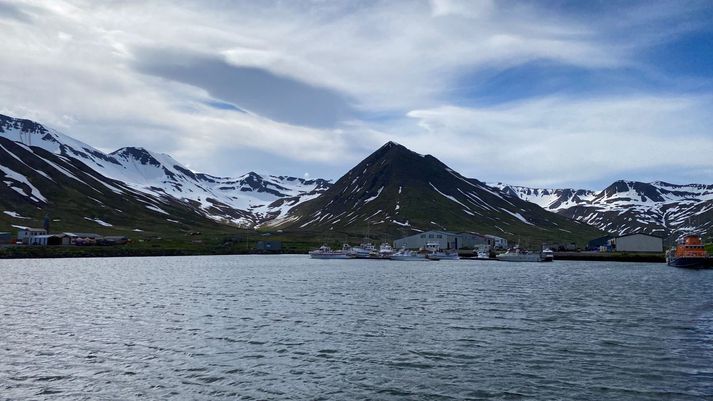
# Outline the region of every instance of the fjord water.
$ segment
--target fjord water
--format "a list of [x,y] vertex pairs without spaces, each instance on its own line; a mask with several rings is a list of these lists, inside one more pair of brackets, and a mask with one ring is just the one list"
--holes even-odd
[[713,271],[678,270],[664,265],[557,261],[550,264],[516,264],[492,261],[446,261],[423,263],[346,260],[311,260],[305,256],[218,256],[192,257],[32,260],[0,260],[0,399],[334,399],[459,399],[696,400],[713,398]]

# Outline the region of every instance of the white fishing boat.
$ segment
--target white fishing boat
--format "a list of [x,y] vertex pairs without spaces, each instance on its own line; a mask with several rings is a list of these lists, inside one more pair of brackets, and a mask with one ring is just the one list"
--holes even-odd
[[391,260],[400,261],[429,261],[430,259],[426,257],[427,254],[405,249],[406,248],[401,248],[399,251],[394,253],[390,258]]
[[373,258],[378,256],[378,252],[375,246],[371,242],[365,241],[359,245],[351,248],[351,253],[354,257],[359,258]]
[[387,243],[382,243],[379,248],[379,250],[378,254],[380,258],[385,258],[387,259],[391,257],[395,252],[392,246]]
[[483,251],[478,251],[476,254],[476,259],[479,259],[486,260],[490,259],[490,255],[489,252]]
[[540,257],[541,255],[541,261],[546,262],[552,262],[554,259],[554,251],[549,248],[546,248],[541,251]]
[[496,258],[501,261],[518,262],[541,262],[541,257],[540,253],[533,253],[526,250],[517,246],[509,249],[504,253],[497,255]]
[[460,258],[456,250],[444,250],[440,248],[440,243],[436,242],[427,242],[425,249],[427,257],[433,260],[459,260]]
[[310,258],[317,259],[351,259],[355,257],[351,253],[351,248],[346,243],[341,250],[333,250],[326,244],[315,250],[309,252]]

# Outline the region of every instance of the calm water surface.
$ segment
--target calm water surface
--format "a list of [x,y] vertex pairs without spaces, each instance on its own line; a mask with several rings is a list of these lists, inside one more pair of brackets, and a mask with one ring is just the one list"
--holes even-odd
[[116,399],[322,399],[329,400],[377,399],[648,400],[713,400],[713,271],[678,270],[661,264],[630,264],[557,261],[551,264],[514,264],[492,261],[446,261],[423,263],[376,261],[315,261],[303,256],[222,256],[210,257],[125,258],[0,261],[0,399]]

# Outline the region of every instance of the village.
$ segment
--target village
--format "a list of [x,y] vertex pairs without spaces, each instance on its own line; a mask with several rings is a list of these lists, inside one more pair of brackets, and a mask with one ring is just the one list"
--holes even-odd
[[[394,249],[417,249],[425,247],[429,243],[436,243],[443,249],[453,250],[477,253],[482,252],[493,252],[505,250],[510,246],[507,239],[495,235],[464,232],[453,232],[432,230],[393,240]],[[18,228],[16,235],[10,232],[0,232],[0,245],[37,246],[89,246],[96,245],[100,246],[121,245],[129,243],[130,239],[126,236],[110,235],[88,232],[71,232],[51,233],[47,227],[41,228]],[[639,253],[660,253],[664,251],[663,238],[656,236],[639,233],[621,235],[608,235],[590,240],[585,247],[580,247],[573,243],[554,243],[540,244],[559,252],[578,252],[582,251],[604,253],[620,252]],[[283,251],[283,241],[273,240],[254,242],[254,250],[258,252],[279,253]]]
[[9,232],[0,232],[0,245],[39,246],[60,246],[121,245],[129,243],[129,238],[125,236],[108,236],[95,233],[81,232],[72,232],[52,233],[46,228],[27,228],[18,229],[16,237]]

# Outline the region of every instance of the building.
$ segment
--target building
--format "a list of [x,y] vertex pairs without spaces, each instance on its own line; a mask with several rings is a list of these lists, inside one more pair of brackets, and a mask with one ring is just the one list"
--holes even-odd
[[31,238],[36,236],[43,235],[47,235],[47,231],[42,228],[24,228],[18,230],[17,240],[23,244],[27,244],[31,243]]
[[69,245],[69,237],[63,234],[44,234],[42,235],[37,235],[30,237],[27,241],[22,243],[29,245],[44,246],[48,246]]
[[485,236],[493,241],[493,247],[496,249],[507,249],[508,247],[508,241],[505,239],[497,236],[491,235],[485,235]]
[[11,240],[13,239],[11,233],[7,232],[0,232],[0,245],[6,244],[10,244],[14,241]]
[[479,250],[484,249],[491,249],[494,245],[494,241],[486,236],[475,233],[467,232],[461,232],[456,234],[458,241],[458,249],[475,249]]
[[70,239],[68,236],[61,234],[45,234],[43,235],[38,235],[29,237],[27,244],[35,246],[49,246],[70,245]]
[[265,240],[263,241],[257,241],[255,249],[262,252],[280,252],[282,249],[282,241],[275,241]]
[[64,235],[70,238],[70,243],[74,245],[96,245],[98,241],[104,237],[95,233],[68,232],[66,232],[62,235]]
[[663,252],[663,239],[660,237],[639,233],[635,233],[616,237],[611,240],[612,245],[614,250],[618,252]]
[[455,233],[443,231],[428,231],[395,240],[393,244],[394,248],[399,249],[399,248],[414,249],[425,248],[427,243],[438,243],[441,249],[450,249],[475,248],[479,244],[487,243],[487,239],[482,235],[471,233]]
[[128,237],[124,236],[103,236],[103,237],[95,239],[97,245],[122,245],[127,244],[129,240]]
[[601,237],[590,240],[587,244],[587,250],[592,250],[590,251],[598,250],[602,247],[606,247],[610,246],[610,241],[613,237],[611,235],[608,235]]

